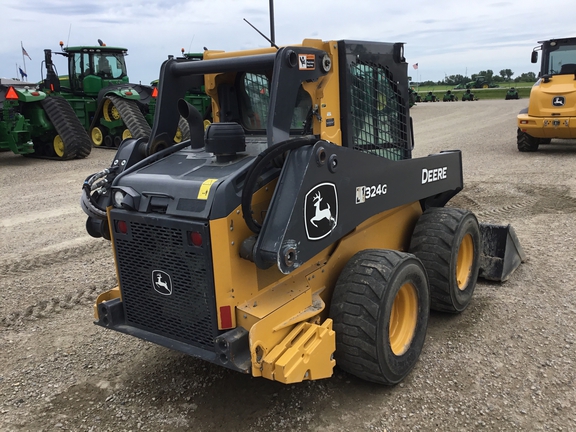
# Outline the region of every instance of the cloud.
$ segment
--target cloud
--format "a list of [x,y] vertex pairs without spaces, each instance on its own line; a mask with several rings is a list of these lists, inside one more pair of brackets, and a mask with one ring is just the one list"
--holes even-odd
[[[480,70],[509,68],[519,73],[537,70],[528,60],[536,41],[556,37],[571,36],[554,32],[574,28],[572,14],[557,12],[573,10],[575,0],[556,0],[554,8],[542,8],[539,0],[525,0],[520,9],[514,1],[500,1],[470,5],[454,0],[414,0],[406,7],[370,0],[337,0],[312,2],[303,0],[274,1],[276,43],[281,45],[301,42],[303,38],[342,39],[395,42],[406,42],[406,55],[410,64],[419,62],[421,79],[442,80],[445,74],[461,73],[468,68],[469,75]],[[62,40],[71,45],[94,45],[99,37],[109,45],[127,47],[130,55],[127,60],[131,80],[148,82],[157,77],[161,64],[169,54],[178,55],[181,47],[193,51],[201,51],[203,46],[227,51],[269,46],[268,42],[241,20],[245,18],[267,35],[270,31],[268,2],[261,0],[219,0],[215,3],[207,0],[132,0],[126,3],[115,0],[84,1],[72,0],[21,0],[17,2],[0,1],[0,16],[4,17],[0,32],[0,76],[11,77],[15,75],[15,64],[22,64],[20,39],[34,61],[25,60],[30,80],[40,80],[40,65],[45,47],[59,51],[58,42]]]

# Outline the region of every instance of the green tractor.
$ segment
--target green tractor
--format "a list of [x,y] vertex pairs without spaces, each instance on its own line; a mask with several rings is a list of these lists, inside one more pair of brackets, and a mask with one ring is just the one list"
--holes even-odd
[[482,76],[477,76],[474,81],[469,82],[466,86],[467,90],[472,88],[477,89],[498,88],[499,86],[494,84],[486,79],[486,77]]
[[464,101],[476,101],[479,99],[475,97],[474,93],[472,93],[470,89],[467,89],[462,96],[461,100]]
[[46,78],[42,81],[41,88],[47,92],[49,97],[61,96],[69,102],[83,126],[88,131],[92,143],[98,147],[116,148],[122,140],[129,137],[140,138],[149,136],[151,129],[145,118],[152,95],[153,87],[129,83],[124,56],[127,56],[127,49],[119,47],[108,47],[99,39],[99,46],[87,46],[65,47],[60,41],[61,51],[53,54],[65,56],[68,61],[68,76],[58,76],[52,57],[53,51],[45,49]]
[[0,150],[8,150],[18,154],[44,158],[64,160],[84,158],[90,154],[92,146],[87,134],[71,107],[66,100],[60,97],[47,97],[46,93],[38,90],[35,84],[3,79],[0,82]]
[[511,87],[507,92],[505,96],[505,100],[515,99],[519,99],[519,96],[517,88]]
[[436,95],[429,91],[422,100],[422,102],[438,102],[439,100]]
[[450,102],[454,101],[458,101],[457,95],[456,97],[455,94],[450,91],[452,90],[447,90],[443,97],[443,102],[449,101]]

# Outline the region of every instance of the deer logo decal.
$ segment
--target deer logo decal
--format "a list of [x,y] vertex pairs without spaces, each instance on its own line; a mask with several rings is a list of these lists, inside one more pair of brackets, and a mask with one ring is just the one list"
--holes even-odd
[[565,98],[562,96],[556,96],[553,98],[552,105],[556,107],[563,106],[564,106],[565,102]]
[[304,216],[306,233],[309,240],[319,240],[329,235],[337,227],[338,213],[338,204],[337,193],[335,185],[331,183],[323,183],[316,186],[306,194],[304,209]]
[[152,283],[154,290],[160,294],[165,295],[172,295],[172,283],[171,278],[169,274],[163,271],[159,270],[152,270]]

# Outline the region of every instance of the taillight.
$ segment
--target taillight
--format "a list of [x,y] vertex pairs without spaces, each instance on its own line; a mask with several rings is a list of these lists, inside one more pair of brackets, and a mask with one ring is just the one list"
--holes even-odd
[[220,307],[220,325],[221,329],[225,329],[232,328],[232,321],[231,306],[227,305],[229,306],[224,306]]
[[116,227],[116,231],[122,234],[126,234],[128,230],[128,225],[125,221],[121,220],[119,220],[115,222]]
[[195,246],[199,247],[202,246],[203,241],[202,234],[199,232],[194,231],[188,233],[190,243]]

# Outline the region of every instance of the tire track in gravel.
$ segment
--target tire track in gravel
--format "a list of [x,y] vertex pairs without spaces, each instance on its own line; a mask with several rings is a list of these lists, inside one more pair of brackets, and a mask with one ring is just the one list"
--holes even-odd
[[86,306],[94,303],[97,294],[105,290],[112,288],[115,284],[115,278],[109,278],[98,284],[93,284],[87,287],[75,290],[74,292],[38,301],[33,304],[11,312],[0,317],[0,326],[8,327],[16,325],[21,325],[28,321],[36,321],[43,318],[49,318],[55,314],[75,307]]
[[[8,259],[4,259],[0,260],[0,276],[12,276],[18,273],[25,273],[37,270],[41,268],[63,263],[68,262],[71,256],[86,256],[101,251],[110,249],[110,243],[107,241],[96,241],[73,247],[64,247],[58,246],[46,248],[39,253],[31,253],[18,257],[18,260]],[[86,240],[91,241],[87,236]]]
[[[478,218],[513,216],[533,216],[551,213],[559,214],[576,212],[576,198],[571,196],[567,187],[545,187],[522,184],[523,185],[500,185],[506,190],[496,196],[492,186],[490,187],[491,193],[487,194],[481,189],[473,187],[467,192],[462,192],[450,201],[450,206],[465,208],[475,213]],[[506,204],[494,206],[497,201],[505,201]],[[516,192],[516,194],[509,193]]]

